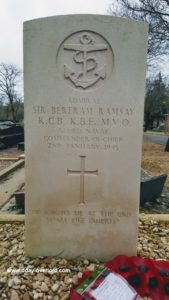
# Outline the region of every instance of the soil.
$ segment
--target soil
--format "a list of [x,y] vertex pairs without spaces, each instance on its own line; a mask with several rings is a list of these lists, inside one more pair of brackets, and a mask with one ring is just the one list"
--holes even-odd
[[9,151],[5,150],[0,150],[0,158],[18,158],[22,153],[23,155],[23,151],[21,151],[16,148],[14,148],[10,150],[10,149],[9,147]]
[[164,174],[168,175],[165,185],[166,188],[169,189],[169,152],[164,152],[164,145],[155,144],[147,141],[144,141],[143,145],[142,158],[142,168],[146,170],[150,175],[155,176]]
[[0,159],[0,171],[8,167],[14,163],[13,161],[4,161]]

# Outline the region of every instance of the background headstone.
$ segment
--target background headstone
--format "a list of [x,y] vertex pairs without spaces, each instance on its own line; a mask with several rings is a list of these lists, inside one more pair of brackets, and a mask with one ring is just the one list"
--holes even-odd
[[147,179],[141,182],[140,193],[140,204],[143,205],[147,202],[152,202],[156,200],[161,195],[165,182],[167,178],[167,175],[165,174],[158,176]]
[[145,82],[147,25],[146,24],[108,16],[90,15],[70,15],[53,17],[29,21],[24,24],[25,95],[26,157],[26,250],[28,255],[60,255],[70,258],[81,256],[86,256],[90,258],[109,259],[118,254],[126,254],[131,255],[136,253],[139,201],[141,149],[143,125],[144,88]]
[[169,138],[168,138],[165,148],[164,152],[165,150],[165,152],[169,152]]
[[4,148],[9,147],[17,144],[18,143],[23,141],[24,139],[24,127],[19,124],[15,123],[11,121],[4,121],[0,122],[0,149],[1,147]]

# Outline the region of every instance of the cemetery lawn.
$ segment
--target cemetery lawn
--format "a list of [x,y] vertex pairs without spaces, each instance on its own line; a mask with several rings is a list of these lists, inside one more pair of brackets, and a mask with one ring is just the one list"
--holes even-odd
[[165,184],[166,188],[168,188],[169,189],[169,152],[164,152],[165,145],[161,145],[152,143],[147,141],[145,141],[143,142],[142,161],[142,168],[147,171],[150,175],[155,176],[159,175],[166,174],[168,175],[168,177]]

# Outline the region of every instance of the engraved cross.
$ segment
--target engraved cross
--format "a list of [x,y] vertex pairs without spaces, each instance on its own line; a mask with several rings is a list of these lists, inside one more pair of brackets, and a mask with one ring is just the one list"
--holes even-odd
[[67,169],[67,174],[70,175],[80,175],[80,199],[79,204],[85,204],[84,197],[84,183],[85,175],[93,175],[97,176],[98,174],[98,170],[90,171],[85,170],[85,160],[86,156],[80,156],[81,160],[81,165],[80,170],[71,170]]

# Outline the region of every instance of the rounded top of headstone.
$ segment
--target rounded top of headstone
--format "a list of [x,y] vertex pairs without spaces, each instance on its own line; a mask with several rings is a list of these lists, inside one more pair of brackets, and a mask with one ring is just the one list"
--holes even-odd
[[47,16],[45,17],[28,20],[24,22],[23,21],[24,27],[24,28],[30,24],[31,23],[33,24],[41,22],[52,22],[56,20],[67,20],[69,19],[74,21],[79,20],[83,21],[83,19],[86,23],[87,19],[92,20],[96,20],[107,23],[120,22],[125,24],[128,23],[142,24],[142,25],[147,27],[148,29],[148,23],[141,21],[125,18],[107,15],[101,14],[65,14],[67,15],[63,15]]

